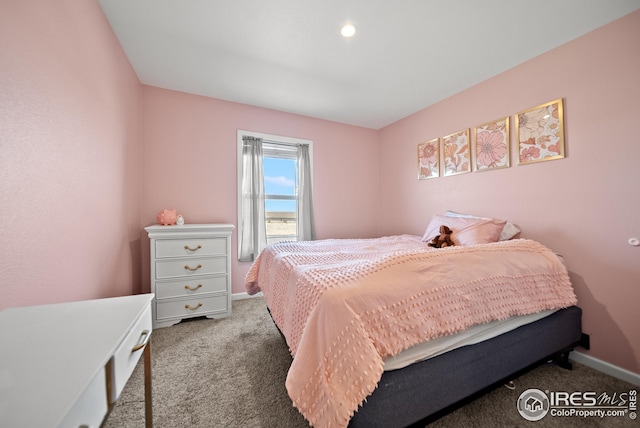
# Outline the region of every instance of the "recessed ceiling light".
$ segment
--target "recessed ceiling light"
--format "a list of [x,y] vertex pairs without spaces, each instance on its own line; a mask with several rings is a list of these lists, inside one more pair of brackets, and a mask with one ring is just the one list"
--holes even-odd
[[355,34],[356,30],[356,28],[351,24],[346,24],[342,27],[341,32],[342,36],[345,37],[351,37]]

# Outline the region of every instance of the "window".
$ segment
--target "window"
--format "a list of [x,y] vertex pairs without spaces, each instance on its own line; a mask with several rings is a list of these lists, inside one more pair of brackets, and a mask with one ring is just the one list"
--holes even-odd
[[238,256],[240,261],[252,261],[267,244],[288,240],[310,240],[315,238],[311,198],[311,173],[312,141],[302,140],[244,131],[238,131]]
[[297,146],[263,141],[263,163],[265,206],[266,236],[268,244],[286,240],[297,240],[297,218],[298,214],[297,203]]

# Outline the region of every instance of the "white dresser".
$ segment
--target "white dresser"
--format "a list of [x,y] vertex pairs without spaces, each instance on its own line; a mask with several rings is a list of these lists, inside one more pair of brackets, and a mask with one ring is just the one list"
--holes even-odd
[[231,315],[231,236],[234,226],[230,224],[188,224],[179,226],[175,225],[169,226],[155,225],[146,227],[150,240],[151,292],[155,294],[153,309],[154,328],[166,327],[177,323],[186,318],[205,316],[212,318],[223,318]]
[[153,296],[149,294],[27,307],[6,309],[0,312],[0,425],[4,428],[57,428],[99,427],[119,396],[143,352],[145,375],[146,427],[152,427],[151,394],[151,353],[149,339],[152,332],[151,305]]

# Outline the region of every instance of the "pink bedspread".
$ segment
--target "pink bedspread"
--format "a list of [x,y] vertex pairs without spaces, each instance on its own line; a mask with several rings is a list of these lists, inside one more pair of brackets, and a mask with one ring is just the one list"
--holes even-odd
[[264,249],[250,269],[246,278],[248,293],[254,294],[261,290],[275,322],[283,333],[294,358],[287,377],[286,386],[293,403],[314,427],[346,427],[350,418],[376,386],[382,375],[384,359],[420,342],[461,331],[473,325],[512,316],[571,306],[577,303],[565,266],[554,253],[538,242],[522,239],[466,247],[430,248],[417,236],[403,235],[375,239],[329,240],[276,244]]

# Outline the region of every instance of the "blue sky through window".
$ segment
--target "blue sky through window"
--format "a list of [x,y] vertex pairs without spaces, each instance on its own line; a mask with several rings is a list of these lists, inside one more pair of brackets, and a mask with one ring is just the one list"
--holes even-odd
[[[263,162],[265,193],[268,195],[282,195],[295,196],[295,189],[296,161],[293,159],[287,159],[264,157]],[[296,200],[265,200],[265,207],[266,211],[277,211],[296,212]]]

